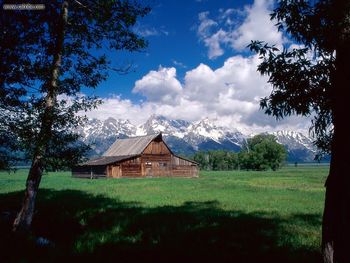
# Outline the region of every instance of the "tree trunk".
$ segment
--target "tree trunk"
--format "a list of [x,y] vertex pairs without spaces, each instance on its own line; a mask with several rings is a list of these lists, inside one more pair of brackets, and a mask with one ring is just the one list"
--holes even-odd
[[341,1],[335,1],[335,9],[339,16],[339,37],[336,48],[336,70],[332,80],[334,85],[332,86],[333,114],[334,134],[332,144],[332,153],[330,171],[326,184],[326,193],[325,206],[323,218],[322,243],[323,261],[326,263],[350,263],[350,183],[348,150],[350,150],[350,130],[348,108],[349,110],[350,86],[350,7],[350,3],[346,0]]
[[40,182],[42,173],[42,162],[40,158],[36,157],[32,164],[26,183],[26,187],[25,194],[23,202],[22,207],[14,222],[13,230],[19,232],[27,232],[31,224],[34,210],[35,200]]
[[44,168],[44,157],[47,150],[47,145],[51,138],[52,127],[54,120],[54,109],[57,98],[58,80],[59,72],[61,65],[65,26],[67,22],[68,14],[68,5],[67,1],[63,1],[60,17],[60,22],[56,29],[57,34],[56,41],[56,50],[53,61],[50,81],[47,86],[47,94],[45,98],[45,107],[41,122],[41,127],[35,151],[33,156],[32,163],[26,183],[26,188],[24,198],[21,209],[16,218],[13,224],[13,231],[18,232],[25,232],[29,231],[32,222],[37,194]]

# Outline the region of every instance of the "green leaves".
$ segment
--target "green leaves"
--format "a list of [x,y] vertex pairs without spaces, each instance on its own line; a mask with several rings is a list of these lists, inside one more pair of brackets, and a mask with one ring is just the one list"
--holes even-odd
[[0,26],[4,31],[0,36],[0,121],[1,133],[8,133],[15,143],[10,145],[0,140],[1,159],[8,164],[15,159],[8,153],[13,152],[12,148],[25,153],[30,161],[32,157],[33,150],[40,140],[39,132],[43,125],[42,121],[45,109],[44,99],[52,82],[51,74],[55,55],[62,54],[62,59],[59,68],[54,109],[52,113],[53,122],[50,141],[44,143],[49,147],[45,157],[51,167],[54,160],[64,165],[77,161],[83,152],[77,149],[81,146],[73,142],[78,139],[71,131],[83,124],[84,117],[77,114],[89,110],[98,106],[102,102],[93,96],[80,96],[82,89],[91,88],[97,88],[100,83],[106,79],[111,72],[124,73],[128,71],[129,67],[113,66],[104,53],[107,47],[112,51],[124,50],[132,52],[144,49],[148,45],[144,39],[133,32],[132,28],[138,19],[146,15],[151,9],[134,1],[122,0],[105,1],[99,0],[68,1],[68,22],[65,27],[63,41],[63,49],[58,51],[57,43],[60,21],[62,1],[45,1],[45,10],[34,12],[15,10],[3,10]]
[[332,124],[333,120],[332,111],[332,77],[335,71],[335,59],[334,54],[337,28],[333,25],[335,14],[333,9],[329,9],[331,3],[327,1],[320,1],[312,2],[308,1],[282,0],[271,15],[271,19],[277,20],[277,26],[279,30],[284,32],[293,40],[301,44],[294,48],[279,50],[261,41],[251,41],[250,50],[258,54],[262,61],[257,69],[261,74],[269,77],[268,81],[272,86],[273,90],[269,96],[262,99],[260,105],[266,114],[272,115],[279,119],[295,114],[306,116],[313,116],[312,129],[316,144],[321,151],[330,153],[330,142],[333,132]]
[[272,135],[261,134],[247,140],[247,143],[242,146],[241,152],[237,153],[220,150],[204,152],[199,151],[194,156],[194,160],[199,163],[200,168],[206,170],[233,170],[237,169],[256,170],[265,170],[269,169],[276,170],[281,167],[285,160],[286,160],[287,154],[286,150],[284,146],[276,142],[276,138]]
[[271,135],[263,134],[259,134],[247,140],[247,144],[242,147],[242,151],[239,155],[240,161],[241,159],[240,165],[242,169],[253,170],[265,170],[270,169],[275,170],[281,167],[287,156],[287,152],[284,146],[276,142],[275,136]]
[[238,159],[238,154],[236,153],[220,150],[214,150],[212,151],[204,152],[200,151],[195,153],[194,157],[193,157],[195,161],[199,163],[200,168],[206,170],[231,170],[238,169],[239,162]]

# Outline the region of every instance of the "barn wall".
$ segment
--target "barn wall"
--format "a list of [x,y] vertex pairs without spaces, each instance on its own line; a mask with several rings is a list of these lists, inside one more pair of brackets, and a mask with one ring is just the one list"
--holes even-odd
[[172,169],[171,174],[172,176],[183,177],[198,177],[198,167],[194,165],[190,166],[186,165],[175,165],[171,167],[173,168]]
[[181,158],[177,156],[172,155],[171,157],[171,161],[173,165],[177,165],[188,166],[196,165],[196,164],[188,160]]
[[91,168],[94,177],[107,177],[111,178],[132,177],[163,177],[167,176],[186,177],[198,177],[198,167],[195,163],[172,154],[164,142],[160,139],[156,139],[148,145],[140,156],[126,160],[113,163],[103,166],[79,166],[72,170],[73,177],[90,178],[91,176]]
[[136,158],[120,162],[120,172],[121,172],[119,177],[142,177],[141,158],[139,157]]
[[141,176],[146,177],[154,177],[173,176],[194,177],[198,176],[198,166],[194,163],[190,161],[183,159],[173,155],[169,152],[164,154],[143,154],[141,157]]
[[148,154],[144,154],[143,156],[142,154],[142,163],[153,162],[158,162],[171,163],[171,155],[169,154],[159,155],[161,154],[156,154],[152,155]]
[[154,140],[146,147],[142,154],[141,159],[141,164],[142,176],[148,177],[152,177],[171,176],[171,153],[165,143],[161,140]]
[[143,154],[148,155],[146,154],[159,155],[165,155],[163,154],[169,155],[171,154],[168,148],[165,143],[161,140],[160,141],[154,140],[147,146],[143,152]]
[[144,176],[153,177],[171,176],[171,166],[169,161],[162,161],[156,160],[158,161],[153,160],[151,161],[145,162],[144,167]]
[[173,176],[194,177],[198,177],[198,171],[199,173],[198,166],[194,163],[192,162],[181,158],[177,156],[172,155],[171,158],[171,165],[172,169],[171,174]]
[[[148,177],[152,177],[169,176],[171,172],[171,156],[169,151],[163,151],[165,150],[160,148],[163,146],[158,147],[158,146],[152,148],[155,148],[157,153],[153,154],[146,153],[141,156],[142,170],[142,175]],[[166,153],[161,153],[164,152]]]
[[107,167],[104,165],[100,165],[102,166],[77,166],[72,168],[72,176],[78,178],[102,178],[107,176]]
[[120,178],[122,175],[121,167],[120,164],[111,164],[107,166],[107,177],[116,178]]

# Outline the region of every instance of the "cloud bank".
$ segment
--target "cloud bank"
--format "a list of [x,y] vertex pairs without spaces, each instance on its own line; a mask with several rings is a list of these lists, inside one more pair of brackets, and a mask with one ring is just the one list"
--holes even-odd
[[259,109],[259,102],[261,98],[270,95],[271,87],[267,83],[267,78],[259,74],[256,70],[259,60],[257,55],[246,57],[238,55],[227,59],[221,67],[214,69],[205,64],[200,64],[196,67],[187,71],[182,82],[176,77],[176,67],[160,67],[156,70],[151,71],[135,82],[133,93],[140,94],[146,98],[143,102],[135,103],[130,100],[121,98],[120,96],[104,99],[104,104],[94,111],[87,114],[88,116],[103,119],[112,117],[131,120],[134,124],[139,124],[145,121],[153,114],[161,115],[173,119],[181,119],[191,121],[196,121],[208,117],[216,120],[216,124],[238,129],[246,133],[285,129],[301,130],[305,129],[308,120],[297,117],[288,118],[278,123],[273,117],[267,116]]

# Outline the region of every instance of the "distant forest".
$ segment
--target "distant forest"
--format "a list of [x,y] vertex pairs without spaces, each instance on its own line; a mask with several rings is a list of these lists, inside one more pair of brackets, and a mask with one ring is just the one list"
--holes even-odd
[[284,146],[276,142],[276,138],[272,135],[257,135],[252,138],[247,140],[247,144],[243,145],[241,152],[237,153],[221,150],[216,150],[204,152],[200,151],[195,154],[192,159],[197,162],[202,170],[234,170],[238,169],[253,170],[267,170],[269,169],[276,170],[281,167],[286,160],[287,156],[287,152]]

